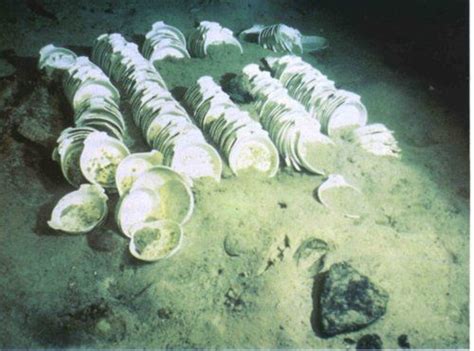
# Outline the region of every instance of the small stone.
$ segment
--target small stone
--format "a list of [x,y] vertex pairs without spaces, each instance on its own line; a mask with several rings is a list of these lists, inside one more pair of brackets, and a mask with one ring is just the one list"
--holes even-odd
[[119,341],[123,339],[126,332],[126,325],[123,319],[119,316],[112,315],[99,319],[95,326],[95,331],[97,336],[106,340],[115,342]]
[[237,232],[234,232],[227,234],[225,238],[223,243],[224,249],[227,254],[232,257],[242,256],[251,253],[255,248],[255,243],[252,237],[248,237]]
[[347,337],[343,339],[346,344],[351,345],[355,344],[357,342],[354,339]]
[[332,265],[329,270],[326,277],[321,280],[322,287],[320,291],[319,300],[318,325],[319,323],[321,333],[328,336],[359,330],[369,325],[385,314],[389,296],[387,292],[381,288],[373,284],[368,277],[362,275],[346,262],[340,262]]
[[223,87],[226,92],[234,102],[242,104],[246,104],[252,102],[253,100],[252,96],[250,95],[242,84],[242,81],[239,76],[234,76],[225,83]]
[[158,317],[161,319],[170,319],[172,315],[172,311],[170,309],[166,308],[160,308],[158,311]]
[[237,312],[242,311],[243,308],[245,304],[241,296],[241,294],[238,294],[231,286],[225,295],[225,299],[224,304],[227,308],[233,312]]
[[361,337],[358,341],[356,345],[356,350],[382,350],[383,346],[383,343],[380,337],[376,334],[366,334]]
[[103,335],[107,335],[110,331],[112,329],[110,323],[106,320],[108,319],[102,318],[104,319],[100,319],[98,323],[96,324],[96,328],[99,333]]
[[98,251],[107,252],[112,252],[116,250],[120,245],[120,239],[119,235],[112,230],[108,229],[99,228],[87,234],[87,239],[90,247]]
[[410,343],[408,341],[408,336],[405,334],[403,334],[399,336],[397,340],[398,341],[398,345],[403,349],[410,349],[411,347]]
[[[3,79],[1,80],[0,81],[0,110],[5,110],[12,105],[14,99],[18,92],[18,80],[16,79]],[[4,120],[6,119],[1,119]]]

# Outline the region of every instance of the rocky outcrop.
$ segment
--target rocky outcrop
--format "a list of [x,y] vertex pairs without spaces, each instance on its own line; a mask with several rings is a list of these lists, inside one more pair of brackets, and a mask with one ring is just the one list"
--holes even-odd
[[316,311],[313,311],[315,331],[323,336],[331,336],[339,334],[358,330],[363,328],[374,322],[385,314],[387,302],[389,297],[386,291],[372,283],[369,278],[361,274],[349,264],[345,262],[341,262],[332,265],[328,271],[316,278],[316,287],[317,293],[312,297],[318,299],[315,303]]

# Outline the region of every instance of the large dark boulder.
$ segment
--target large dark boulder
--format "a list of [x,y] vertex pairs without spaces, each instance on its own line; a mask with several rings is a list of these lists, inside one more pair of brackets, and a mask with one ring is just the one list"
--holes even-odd
[[312,298],[319,298],[319,301],[315,302],[315,308],[319,309],[315,313],[317,332],[324,336],[332,336],[338,334],[345,333],[361,329],[372,323],[385,314],[387,302],[389,297],[386,291],[372,283],[369,278],[361,274],[349,264],[345,262],[341,262],[332,265],[328,271],[323,276],[316,279],[318,294]]

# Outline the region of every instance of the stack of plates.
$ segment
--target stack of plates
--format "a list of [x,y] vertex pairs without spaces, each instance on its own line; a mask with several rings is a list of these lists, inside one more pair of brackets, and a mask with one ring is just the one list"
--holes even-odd
[[79,57],[73,66],[66,70],[63,79],[63,83],[65,94],[72,106],[74,111],[74,119],[76,127],[90,127],[96,130],[105,132],[110,136],[123,141],[125,130],[125,123],[122,115],[119,110],[120,96],[119,92],[100,68],[94,64],[86,57]]
[[74,128],[68,128],[62,131],[57,141],[58,145],[53,152],[53,160],[54,160],[60,163],[62,173],[67,181],[72,185],[76,187],[85,182],[85,179],[80,169],[80,157],[84,147],[83,143],[88,135],[95,131],[92,127],[76,127]]
[[240,52],[243,53],[242,47],[238,40],[234,37],[233,33],[230,29],[222,27],[218,22],[201,21],[199,25],[190,35],[188,39],[188,50],[193,57],[204,57],[208,55],[208,47],[212,45],[219,45],[226,44],[233,45],[239,48]]
[[94,97],[81,103],[75,111],[74,117],[75,125],[78,127],[90,127],[96,130],[105,132],[110,136],[122,141],[125,133],[125,123],[122,114],[120,113],[118,104],[113,99],[97,96],[99,97]]
[[105,71],[108,76],[112,78],[125,93],[126,97],[130,97],[134,91],[147,84],[155,86],[159,86],[166,89],[166,84],[161,76],[152,64],[141,55],[136,44],[128,42],[119,34],[103,34],[96,39],[93,46],[92,55],[92,60]]
[[288,52],[298,54],[303,54],[302,38],[302,34],[296,29],[282,24],[277,24],[265,27],[261,30],[258,36],[258,42],[263,48],[271,50],[275,52]]
[[123,90],[131,105],[135,123],[141,130],[148,144],[153,148],[161,152],[164,158],[163,162],[175,170],[192,178],[210,177],[219,180],[222,172],[222,162],[219,155],[215,149],[207,143],[199,128],[195,126],[185,110],[171,95],[161,77],[152,64],[139,53],[136,45],[128,43],[122,38],[101,35],[96,41],[93,54],[98,63],[102,64],[108,69],[110,74]]
[[91,62],[88,58],[83,56],[78,58],[72,66],[66,70],[63,79],[63,85],[66,96],[75,111],[82,103],[94,97],[101,97],[112,100],[115,104],[119,104],[120,100],[120,95],[117,89],[112,84],[109,79],[100,68]]
[[255,170],[271,177],[275,175],[278,170],[279,164],[278,152],[269,137],[267,132],[263,130],[260,124],[252,119],[247,112],[242,111],[232,102],[230,98],[208,75],[200,78],[194,86],[188,89],[184,97],[185,103],[194,114],[194,118],[198,126],[213,140],[214,144],[219,146],[222,153],[227,159],[230,167],[234,174],[247,170]]
[[398,146],[398,143],[393,135],[393,131],[389,130],[385,125],[379,123],[367,125],[354,130],[349,136],[349,140],[358,145],[368,152],[380,156],[387,156],[400,157],[401,150]]
[[300,55],[304,52],[318,51],[328,47],[328,43],[325,38],[317,36],[304,36],[296,29],[283,24],[278,24],[267,26],[259,24],[252,25],[252,27],[241,32],[238,37],[244,41],[257,43],[266,49],[276,52],[285,52]]
[[74,63],[63,71],[63,85],[66,96],[71,104],[74,111],[74,119],[75,127],[64,130],[58,139],[58,146],[53,153],[53,158],[60,163],[63,174],[68,182],[77,187],[85,181],[95,184],[107,189],[115,189],[115,171],[118,164],[129,152],[127,148],[122,142],[125,131],[125,125],[123,117],[119,110],[120,94],[100,68],[94,64],[86,57],[74,58]]
[[184,36],[178,28],[166,24],[162,21],[152,24],[152,30],[148,32],[142,49],[143,56],[148,59],[152,63],[170,57],[179,59],[182,58],[189,58],[190,56],[186,48],[186,41]]
[[179,249],[182,241],[182,225],[190,219],[194,206],[194,198],[189,184],[183,176],[169,168],[164,166],[155,166],[138,173],[130,185],[130,189],[122,196],[116,209],[116,220],[122,232],[131,239],[129,247],[131,254],[141,260],[152,261],[169,257]]
[[338,133],[363,126],[367,123],[367,111],[364,105],[362,104],[358,95],[347,91],[335,88],[334,82],[331,81],[319,71],[304,61],[298,56],[287,55],[280,58],[266,57],[266,62],[270,68],[274,77],[278,78],[287,89],[290,95],[301,103],[311,115],[321,123],[322,131],[328,135],[333,135],[337,132]]
[[128,149],[121,141],[91,127],[75,127],[65,129],[57,140],[58,146],[53,153],[53,159],[60,163],[62,172],[67,181],[72,185],[77,187],[81,184],[87,181],[93,184],[97,184],[106,189],[116,190],[115,177],[115,172],[119,164],[129,153]]
[[299,171],[303,168],[317,174],[325,174],[331,166],[335,150],[332,140],[320,133],[320,124],[307,113],[302,105],[288,95],[287,91],[279,81],[271,77],[268,72],[262,72],[256,63],[245,66],[242,74],[243,84],[257,101],[256,106],[260,116],[260,121],[269,134],[287,165]]

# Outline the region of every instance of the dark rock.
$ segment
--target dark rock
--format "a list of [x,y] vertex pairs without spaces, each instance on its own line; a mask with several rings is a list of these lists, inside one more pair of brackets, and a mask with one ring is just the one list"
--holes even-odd
[[0,143],[3,141],[7,134],[9,135],[11,134],[12,124],[9,117],[9,114],[11,110],[11,106],[14,99],[18,92],[18,79],[0,79]]
[[317,329],[322,335],[329,336],[361,329],[372,323],[385,314],[388,300],[388,293],[381,288],[376,286],[370,281],[368,277],[362,275],[346,262],[333,264],[328,271],[324,273],[325,276],[319,279],[319,306],[315,305],[320,310],[316,311],[317,321]]
[[[18,81],[15,79],[8,79],[4,78],[6,79],[0,79],[0,109],[2,112],[7,109],[8,106],[11,105],[15,96],[18,92]],[[1,62],[0,65],[1,67]]]
[[172,311],[169,309],[165,307],[166,308],[160,308],[158,311],[158,317],[161,319],[170,319],[172,315]]
[[16,72],[16,68],[14,66],[4,59],[0,58],[0,79],[3,78],[11,76]]
[[382,350],[383,346],[383,343],[380,337],[376,334],[367,334],[363,336],[357,341],[356,348],[356,350]]
[[58,22],[58,19],[54,13],[46,9],[42,3],[38,0],[27,0],[26,3],[27,7],[34,13],[39,16]]
[[405,334],[403,334],[399,336],[397,340],[400,347],[404,349],[410,349],[411,347],[410,343],[408,341],[408,336]]
[[87,239],[89,246],[95,250],[105,252],[112,252],[116,250],[120,245],[121,241],[119,235],[112,230],[102,229],[104,228],[99,228],[87,234]]
[[244,307],[245,303],[242,298],[242,294],[238,294],[234,289],[230,288],[229,289],[225,295],[225,299],[224,304],[227,308],[233,312],[237,312],[241,311]]
[[238,103],[245,104],[249,103],[253,101],[253,99],[242,84],[242,81],[239,75],[229,74],[224,76],[222,82],[221,82],[223,90],[227,93],[234,102]]
[[346,344],[351,345],[355,344],[357,342],[354,339],[347,337],[343,339]]
[[66,126],[65,120],[61,106],[61,100],[60,96],[49,94],[47,86],[40,85],[35,88],[33,92],[24,99],[14,110],[10,115],[11,122],[17,127],[17,132],[23,137],[32,142],[49,148],[55,144],[56,139],[59,134]]
[[70,311],[62,315],[59,315],[59,317],[63,323],[70,326],[75,325],[80,322],[81,323],[85,323],[94,322],[105,316],[110,312],[110,308],[107,302],[102,300],[98,301]]

